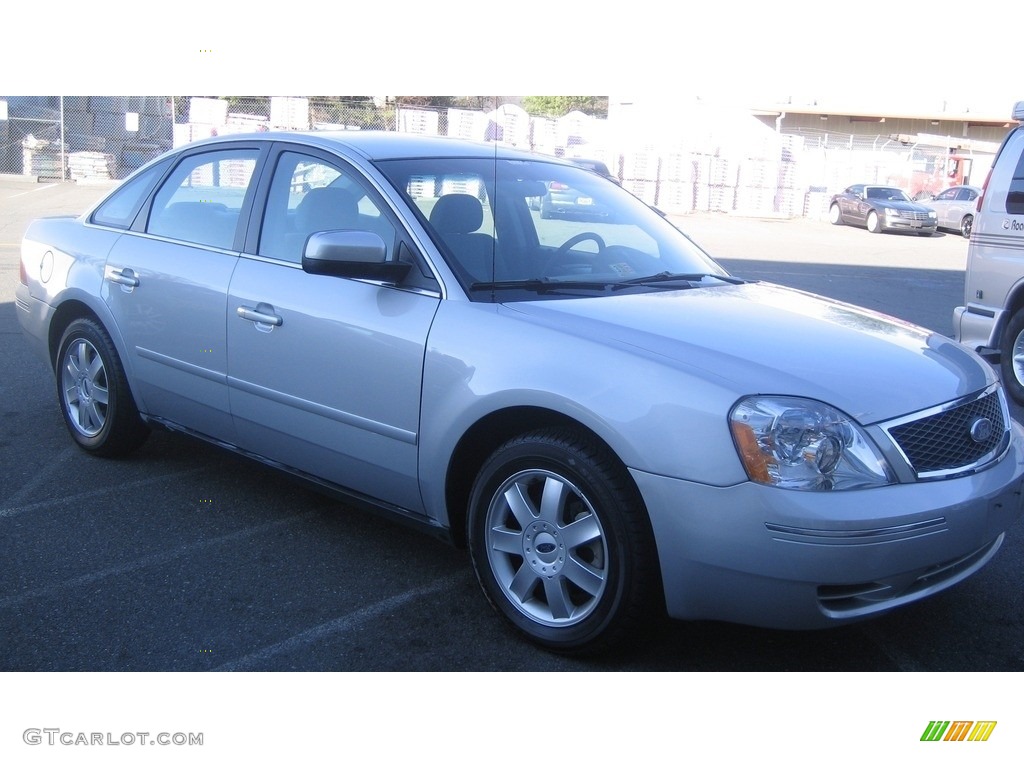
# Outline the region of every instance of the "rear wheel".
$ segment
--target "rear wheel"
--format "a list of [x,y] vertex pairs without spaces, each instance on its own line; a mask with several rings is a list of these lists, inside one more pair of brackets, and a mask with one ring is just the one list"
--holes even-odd
[[97,455],[112,457],[126,454],[140,445],[148,434],[148,429],[141,419],[131,394],[119,357],[107,332],[94,320],[83,318],[72,322],[64,332],[57,355],[56,379],[59,403],[67,427],[72,437],[80,447]]
[[1011,318],[1002,338],[1000,350],[1000,369],[1004,387],[1013,400],[1024,406],[1024,309],[1019,309]]
[[471,557],[479,582],[492,605],[520,633],[541,646],[564,653],[601,651],[627,638],[659,594],[657,558],[645,508],[626,471],[606,448],[572,429],[542,429],[516,437],[498,448],[481,468],[471,496],[468,525]]
[[867,229],[872,233],[881,233],[882,229],[878,215],[876,211],[873,210],[868,213],[867,220]]

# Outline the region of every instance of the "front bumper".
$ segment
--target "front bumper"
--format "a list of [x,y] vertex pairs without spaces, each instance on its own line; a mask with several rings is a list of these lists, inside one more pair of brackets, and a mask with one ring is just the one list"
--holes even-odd
[[1004,310],[971,304],[954,308],[953,319],[954,340],[977,351],[994,350],[999,347],[999,332],[1004,314]]
[[946,589],[978,571],[998,550],[1006,530],[1020,516],[1024,490],[1024,431],[1014,422],[1009,452],[996,464],[975,475],[940,481],[907,483],[860,491],[816,492],[787,491],[749,483],[720,488],[635,471],[631,472],[647,504],[657,544],[668,612],[673,618],[721,620],[781,629],[805,629],[827,627],[875,615]]
[[884,229],[894,231],[911,231],[921,233],[929,233],[934,234],[937,230],[937,218],[928,219],[926,220],[900,215],[896,215],[884,214],[882,218]]

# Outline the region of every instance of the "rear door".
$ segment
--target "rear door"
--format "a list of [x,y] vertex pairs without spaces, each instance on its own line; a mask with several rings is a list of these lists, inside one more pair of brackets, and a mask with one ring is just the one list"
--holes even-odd
[[105,299],[126,342],[139,391],[149,413],[222,440],[232,441],[234,436],[227,393],[227,358],[225,320],[228,285],[236,264],[252,199],[262,151],[259,144],[239,143],[198,148],[182,156],[143,209],[131,231],[121,237],[110,252],[105,268]]

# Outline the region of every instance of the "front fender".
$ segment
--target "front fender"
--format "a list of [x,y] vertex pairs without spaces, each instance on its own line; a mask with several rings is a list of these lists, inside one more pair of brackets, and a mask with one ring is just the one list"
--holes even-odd
[[733,446],[726,417],[738,394],[717,382],[700,379],[639,348],[577,336],[530,320],[495,304],[443,302],[432,326],[424,368],[419,475],[425,507],[429,516],[445,523],[445,486],[451,458],[462,437],[477,423],[498,411],[523,407],[547,410],[584,426],[603,440],[626,466],[640,471],[725,486],[747,479]]

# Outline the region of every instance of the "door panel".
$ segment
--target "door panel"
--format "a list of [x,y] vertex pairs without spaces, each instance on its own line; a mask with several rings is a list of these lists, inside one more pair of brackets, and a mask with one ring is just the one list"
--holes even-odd
[[241,257],[230,286],[227,323],[229,399],[240,445],[249,451],[412,511],[422,511],[417,478],[417,450],[422,370],[427,334],[439,301],[438,297],[334,276],[306,274],[300,267],[303,245],[313,232],[336,230],[372,231],[380,235],[393,258],[399,225],[384,213],[385,205],[357,170],[329,155],[304,151],[282,144],[269,160],[273,170],[267,189],[256,255]]
[[234,434],[227,393],[227,357],[225,320],[228,286],[238,258],[236,249],[242,241],[242,222],[247,220],[260,152],[256,146],[230,146],[185,154],[156,191],[144,215],[146,224],[118,239],[105,264],[104,297],[124,338],[140,395],[149,414],[162,417],[221,440],[233,442]]
[[[228,309],[228,382],[240,447],[344,486],[414,511],[422,510],[416,474],[422,368],[427,335],[439,300],[429,296],[336,277],[309,275],[296,267],[242,257],[232,279]],[[279,319],[279,324],[261,321],[260,316]],[[253,310],[261,315],[246,317]]]
[[238,256],[127,234],[118,240],[107,259],[105,297],[126,342],[139,392],[148,412],[229,442],[233,433],[226,387],[227,357],[224,321],[227,289]]

